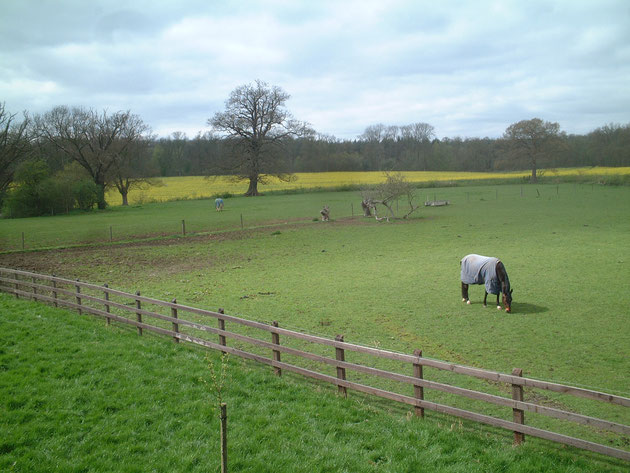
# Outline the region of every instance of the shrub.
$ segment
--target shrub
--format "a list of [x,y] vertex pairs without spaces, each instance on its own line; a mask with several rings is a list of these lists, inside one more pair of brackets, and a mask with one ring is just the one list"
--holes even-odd
[[99,197],[99,188],[97,184],[92,181],[87,179],[83,179],[73,184],[73,194],[77,202],[78,206],[82,210],[90,210],[98,203]]

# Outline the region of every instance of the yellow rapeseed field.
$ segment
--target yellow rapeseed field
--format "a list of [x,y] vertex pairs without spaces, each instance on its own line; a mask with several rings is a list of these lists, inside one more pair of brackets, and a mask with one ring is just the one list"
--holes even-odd
[[[207,198],[217,194],[230,193],[236,195],[243,194],[247,189],[247,181],[236,182],[225,176],[207,178],[202,176],[160,178],[161,184],[143,189],[135,189],[129,192],[129,203],[134,204],[188,199]],[[348,185],[371,185],[383,182],[385,178],[384,172],[324,172],[320,173],[297,173],[291,182],[284,182],[272,177],[268,184],[259,184],[259,192],[263,192],[294,189],[335,188]],[[524,177],[530,175],[530,171],[523,171],[503,173],[458,172],[406,171],[402,173],[409,182],[446,182],[462,180],[481,180]],[[590,167],[586,168],[572,168],[544,171],[540,173],[548,176],[630,174],[630,167],[618,168]],[[106,197],[110,205],[121,205],[121,198],[116,189],[110,189]]]

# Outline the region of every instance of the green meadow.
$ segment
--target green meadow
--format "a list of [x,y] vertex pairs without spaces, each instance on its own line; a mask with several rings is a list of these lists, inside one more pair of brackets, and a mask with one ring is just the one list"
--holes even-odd
[[[149,296],[213,310],[223,307],[227,313],[331,337],[343,333],[346,341],[408,353],[420,347],[424,356],[509,373],[517,366],[529,377],[576,385],[630,397],[630,188],[576,184],[542,185],[474,186],[418,190],[418,200],[450,200],[448,207],[421,207],[410,219],[381,222],[359,216],[360,197],[357,192],[329,192],[227,199],[225,212],[216,213],[210,200],[175,202],[112,209],[101,213],[2,221],[0,265],[58,274]],[[522,449],[512,449],[509,433],[466,424],[458,428],[471,435],[460,448],[444,439],[459,421],[430,413],[425,421],[408,421],[405,408],[397,408],[350,393],[349,401],[335,398],[334,390],[292,377],[287,381],[271,379],[264,368],[232,360],[235,390],[248,383],[273,385],[270,392],[242,394],[261,410],[300,415],[294,435],[287,419],[281,426],[253,417],[234,429],[256,437],[283,439],[275,448],[262,441],[234,447],[238,471],[416,471],[420,467],[435,471],[622,471],[625,465],[583,452],[533,440]],[[497,256],[505,263],[514,291],[513,313],[498,312],[493,303],[482,307],[483,287],[471,286],[471,306],[461,303],[458,261],[469,252]],[[195,349],[174,347],[154,337],[132,340],[130,330],[121,330],[129,346],[148,354],[147,369],[163,382],[174,381],[186,398],[201,387],[158,372],[174,365],[168,359],[182,356],[203,373],[204,355]],[[544,394],[544,403],[630,425],[628,410],[589,401]],[[628,439],[531,415],[526,423],[627,449]],[[8,306],[34,324],[45,324],[31,312],[46,311],[46,320],[59,320],[62,328],[77,316],[3,297],[0,306],[6,315]],[[172,431],[148,428],[164,434],[147,436],[145,452],[156,451],[163,461],[180,461],[163,452],[160,442],[172,443]],[[84,317],[88,332],[116,343],[119,328],[110,328]],[[80,348],[77,356],[60,349],[47,356],[50,368],[84,358]],[[280,457],[274,467],[251,466],[244,458],[265,455],[268,448]],[[330,449],[343,458],[344,449],[356,450],[357,463],[347,464],[317,456]],[[129,471],[151,471],[162,467],[135,464],[133,452],[121,453],[120,464],[129,461]],[[55,344],[57,329],[41,326],[45,336],[28,341],[34,353],[47,337]],[[459,385],[506,395],[502,388],[469,379]],[[467,407],[474,404],[428,391],[426,399]],[[58,409],[27,404],[32,408],[24,423],[45,414],[58,415]],[[215,456],[218,436],[210,426],[205,434],[191,433],[192,438],[204,438]],[[32,247],[68,247],[45,251],[16,251],[22,231]],[[4,317],[3,343],[23,344],[9,336],[19,324]],[[22,461],[37,448],[31,444],[21,450],[12,446],[7,458]],[[136,398],[140,418],[163,411]],[[423,436],[438,436],[438,447],[411,448]],[[338,422],[310,404],[346,412]],[[453,376],[427,369],[426,379],[453,381]],[[68,435],[53,420],[45,432],[52,437]],[[331,206],[331,223],[316,220],[324,204]],[[128,356],[116,355],[121,368],[137,369]],[[367,454],[369,442],[376,442],[387,454]],[[120,228],[120,241],[109,242],[109,227]],[[81,448],[84,440],[70,436],[68,448]],[[103,445],[95,440],[94,455],[108,456]],[[97,356],[88,353],[83,370],[89,371]],[[94,368],[96,374],[87,383],[97,383],[106,369]],[[182,425],[198,422],[194,413],[187,412]],[[98,467],[76,471],[109,471],[107,462]],[[347,427],[344,415],[355,419],[356,429]],[[480,411],[501,416],[491,408],[474,405]],[[299,448],[312,453],[314,463],[309,463]],[[121,389],[140,392],[142,388],[124,384]],[[478,452],[488,448],[488,459],[480,459]],[[187,235],[181,236],[181,220],[186,221]],[[295,436],[306,443],[296,447]],[[84,428],[98,429],[98,421]],[[288,392],[286,400],[276,393]]]
[[[0,472],[92,472],[219,471],[219,422],[210,369],[220,370],[220,356],[153,336],[138,337],[134,330],[100,324],[89,317],[0,294],[3,315],[0,320]],[[228,405],[228,471],[258,473],[283,471],[300,472],[486,472],[490,471],[575,473],[627,471],[623,462],[530,439],[518,449],[511,446],[511,434],[435,414],[422,420],[359,395],[350,395],[348,399],[337,396],[332,387],[323,387],[286,374],[281,379],[257,365],[231,358],[227,360],[227,376],[223,399]]]

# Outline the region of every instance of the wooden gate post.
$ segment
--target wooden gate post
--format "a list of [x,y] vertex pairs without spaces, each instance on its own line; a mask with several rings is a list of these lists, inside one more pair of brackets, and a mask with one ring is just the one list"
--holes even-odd
[[[419,363],[414,363],[413,366],[414,373],[414,377],[421,379],[423,379],[423,366]],[[424,391],[422,386],[414,385],[414,394],[416,398],[420,400],[424,400]],[[417,406],[415,408],[415,415],[419,417],[424,417],[424,408]],[[413,354],[415,357],[422,358],[422,350],[416,349]]]
[[[107,313],[110,313],[110,305],[108,304],[109,298],[108,285],[106,282],[104,285],[105,290],[104,293],[105,302],[104,306]],[[110,326],[111,321],[111,317],[106,317],[106,324]]]
[[[271,331],[272,339],[272,343],[280,346],[279,334]],[[281,353],[277,350],[273,350],[273,360],[279,362],[281,361]],[[281,376],[282,370],[278,367],[274,367],[274,372],[277,376]],[[272,326],[277,328],[279,325],[277,321],[273,321]]]
[[[345,361],[345,352],[343,348],[336,347],[336,361]],[[342,380],[346,380],[346,372],[345,368],[339,366],[336,368],[337,374],[337,378]],[[341,394],[345,397],[347,397],[347,390],[345,386],[338,385],[338,390],[339,394]],[[334,341],[340,342],[344,342],[344,335],[337,335]]]
[[[171,309],[171,317],[177,319],[178,317],[178,313],[177,308],[173,307]],[[174,332],[179,333],[179,324],[173,321],[172,326]],[[174,336],[173,339],[175,343],[179,343],[179,338],[176,336]],[[177,302],[176,298],[174,298],[171,302],[174,304],[178,303]]]
[[[221,318],[218,318],[218,326],[219,330],[225,331],[225,320]],[[223,346],[226,346],[226,337],[223,335],[219,335],[219,344]],[[224,314],[224,310],[223,308],[219,308],[217,313]],[[226,352],[222,351],[222,354],[226,354]]]
[[[523,401],[523,386],[514,384],[512,386],[512,399],[516,401]],[[519,409],[513,408],[513,423],[525,424],[524,411]],[[522,444],[525,440],[525,435],[520,432],[514,431],[514,445],[518,445]],[[515,376],[522,377],[523,370],[518,368],[514,368],[511,375]]]
[[[138,323],[142,323],[142,316],[140,312],[136,312],[137,318]],[[139,299],[136,299],[136,307],[137,309],[141,309],[141,303]],[[139,335],[141,336],[143,332],[142,331],[142,327],[138,326],[137,328],[138,334]],[[136,291],[135,295],[140,297],[140,291]]]
[[[81,294],[81,290],[80,285],[76,284],[75,286],[76,290],[76,302],[79,307],[78,310],[79,315],[83,314],[82,313],[82,311],[80,307],[82,303],[80,295]],[[79,280],[80,279],[76,279],[77,284]]]

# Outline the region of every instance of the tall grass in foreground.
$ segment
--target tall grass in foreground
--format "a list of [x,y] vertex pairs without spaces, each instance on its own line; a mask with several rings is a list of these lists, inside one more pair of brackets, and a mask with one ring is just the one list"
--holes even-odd
[[[209,377],[207,361],[218,362],[218,355],[152,336],[137,337],[135,331],[115,325],[107,326],[93,318],[0,294],[0,471],[25,472],[82,472],[219,471],[219,430],[212,394],[203,380]],[[428,412],[426,420],[418,420],[405,408],[387,407],[382,403],[350,392],[349,400],[338,397],[332,388],[291,376],[275,377],[264,367],[232,359],[228,364],[229,380],[223,397],[229,408],[229,468],[235,472],[313,472],[317,471],[388,472],[497,472],[625,472],[628,464],[530,439],[520,448],[511,448],[511,435]]]

